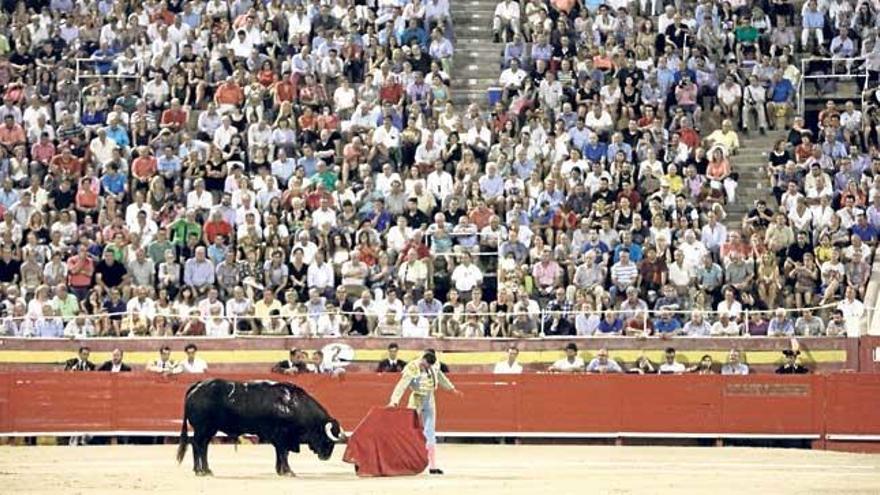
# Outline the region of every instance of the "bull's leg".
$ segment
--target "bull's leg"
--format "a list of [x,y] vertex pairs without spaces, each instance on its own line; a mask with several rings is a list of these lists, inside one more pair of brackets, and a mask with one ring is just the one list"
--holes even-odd
[[208,476],[213,474],[208,466],[207,454],[210,441],[216,432],[207,432],[208,434],[200,434],[196,436],[193,441],[194,455],[197,456],[196,467],[196,474],[202,476]]
[[280,443],[274,444],[276,455],[276,473],[280,476],[295,476],[288,463],[288,450],[286,446]]

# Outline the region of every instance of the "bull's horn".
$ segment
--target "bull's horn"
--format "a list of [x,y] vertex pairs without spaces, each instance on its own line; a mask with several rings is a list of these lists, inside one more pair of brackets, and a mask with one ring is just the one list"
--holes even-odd
[[333,428],[333,423],[328,421],[325,425],[325,432],[328,438],[335,442],[337,442],[341,441],[341,439],[333,434],[332,430]]

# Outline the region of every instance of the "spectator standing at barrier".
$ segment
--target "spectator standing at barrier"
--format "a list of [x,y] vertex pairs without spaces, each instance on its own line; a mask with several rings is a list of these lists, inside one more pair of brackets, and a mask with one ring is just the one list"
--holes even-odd
[[110,360],[106,361],[97,369],[98,371],[115,373],[120,372],[131,372],[132,370],[130,366],[123,362],[124,352],[120,349],[117,348],[112,351]]
[[676,350],[671,347],[665,348],[664,357],[664,361],[658,368],[658,374],[680,374],[686,372],[686,367],[676,359]]
[[784,357],[784,361],[782,365],[776,369],[775,374],[807,374],[811,371],[797,362],[800,355],[800,351],[785,349],[787,350],[782,351]]
[[69,359],[65,363],[65,371],[94,371],[96,368],[95,364],[89,361],[90,351],[90,347],[83,346],[78,349],[77,357]]
[[741,354],[739,350],[735,349],[731,349],[728,354],[727,361],[721,368],[721,375],[749,375],[749,368],[741,359]]
[[586,366],[586,372],[596,374],[611,374],[622,373],[623,370],[617,361],[610,358],[607,348],[602,347],[597,353],[596,357],[591,360]]
[[520,374],[524,371],[522,365],[518,362],[519,350],[516,346],[510,346],[507,350],[507,358],[495,364],[493,371],[494,374]]
[[578,348],[576,344],[572,342],[567,344],[564,349],[565,353],[565,357],[556,361],[549,367],[548,371],[563,373],[583,372],[585,368],[585,364],[582,358],[578,354]]
[[168,346],[162,346],[159,351],[159,358],[149,362],[146,367],[146,371],[159,374],[166,375],[174,374],[180,372],[179,364],[171,359],[171,348]]
[[208,365],[203,359],[197,356],[198,349],[195,344],[189,343],[184,349],[186,356],[178,365],[180,372],[187,373],[204,373],[208,371]]
[[687,368],[686,372],[693,373],[699,375],[711,375],[716,373],[714,366],[714,361],[710,355],[706,354],[707,355],[703,355],[698,363],[692,366]]
[[289,358],[275,364],[272,368],[272,373],[289,374],[308,373],[309,372],[308,365],[304,352],[301,350],[296,348],[292,348],[289,353]]
[[391,373],[398,373],[403,370],[406,362],[398,358],[399,346],[395,343],[390,343],[387,348],[387,358],[379,362],[376,371],[380,373],[388,372]]

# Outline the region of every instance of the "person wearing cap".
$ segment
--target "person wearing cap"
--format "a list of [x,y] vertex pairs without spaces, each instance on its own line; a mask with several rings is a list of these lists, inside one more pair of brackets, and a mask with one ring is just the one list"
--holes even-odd
[[564,349],[565,353],[565,357],[554,362],[547,370],[551,372],[570,373],[581,372],[585,370],[585,364],[582,358],[578,354],[578,346],[572,342],[566,345]]
[[806,374],[810,373],[810,370],[798,363],[798,358],[800,354],[800,350],[791,350],[787,349],[782,351],[784,357],[784,361],[782,365],[778,367],[775,371],[776,374]]

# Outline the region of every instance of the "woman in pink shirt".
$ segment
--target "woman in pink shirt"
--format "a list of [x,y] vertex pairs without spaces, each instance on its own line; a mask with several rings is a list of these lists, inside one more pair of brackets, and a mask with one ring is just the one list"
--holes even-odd
[[731,203],[735,201],[736,179],[731,172],[731,167],[729,161],[725,155],[723,148],[719,147],[715,147],[712,151],[706,174],[710,181],[710,185],[714,191],[722,189],[725,191],[728,203]]

